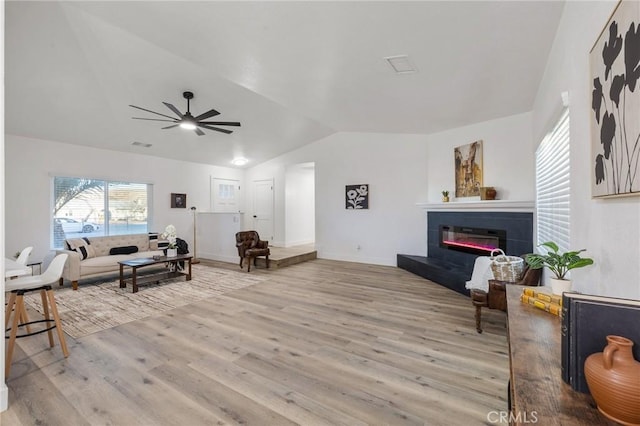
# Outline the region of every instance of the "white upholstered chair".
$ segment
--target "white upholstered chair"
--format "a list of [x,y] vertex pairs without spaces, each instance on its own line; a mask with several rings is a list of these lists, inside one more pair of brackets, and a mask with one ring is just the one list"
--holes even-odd
[[21,265],[26,265],[28,260],[28,258],[33,249],[33,247],[25,247],[20,253],[17,259],[16,258],[16,263],[17,263]]
[[[54,346],[52,329],[55,327],[65,359],[69,355],[51,284],[57,283],[62,274],[68,254],[60,254],[55,257],[43,274],[34,276],[27,276],[5,281],[5,291],[10,292],[5,315],[5,329],[10,333],[5,362],[5,378],[9,376],[12,357],[16,338],[31,336],[46,331],[49,339],[50,347]],[[41,295],[44,320],[23,322],[27,318],[23,295],[31,291],[39,291]],[[45,329],[31,333],[27,325],[45,322]],[[19,326],[27,326],[27,333],[19,336],[17,332]],[[50,318],[49,309],[50,308],[54,319]],[[52,321],[54,325],[49,325]]]

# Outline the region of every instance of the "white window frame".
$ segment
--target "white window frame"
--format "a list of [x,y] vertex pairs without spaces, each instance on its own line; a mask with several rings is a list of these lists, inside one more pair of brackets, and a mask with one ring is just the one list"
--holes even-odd
[[[108,212],[109,208],[108,189],[111,184],[124,184],[145,185],[147,194],[147,233],[151,229],[153,229],[152,216],[153,218],[153,184],[148,183],[127,181],[88,177],[71,176],[62,174],[51,174],[51,193],[51,199],[50,238],[50,244],[52,249],[58,249],[62,247],[56,247],[54,232],[54,219],[55,215],[54,211],[55,197],[55,178],[90,179],[100,181],[103,183],[105,189],[104,194],[104,201],[105,211]],[[106,219],[103,227],[103,231],[105,236],[111,235],[109,224]],[[124,235],[119,233],[116,235]]]

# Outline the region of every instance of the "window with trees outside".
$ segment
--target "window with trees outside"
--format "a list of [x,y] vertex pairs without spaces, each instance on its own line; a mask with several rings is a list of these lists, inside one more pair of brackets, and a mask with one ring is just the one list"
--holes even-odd
[[62,248],[65,239],[98,236],[148,233],[148,219],[151,215],[150,209],[152,189],[152,185],[148,184],[109,181],[85,178],[65,177],[53,177],[53,197],[52,244],[53,248]]

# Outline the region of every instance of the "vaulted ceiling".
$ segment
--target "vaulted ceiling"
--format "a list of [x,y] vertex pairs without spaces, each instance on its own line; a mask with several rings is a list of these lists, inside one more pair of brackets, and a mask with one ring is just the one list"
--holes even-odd
[[[562,1],[493,1],[283,2],[153,1],[131,2],[17,2],[5,2],[5,133],[10,134],[225,166],[237,155],[250,158],[249,167],[337,132],[431,133],[531,110],[563,8]],[[215,107],[221,114],[211,120],[242,122],[230,135],[205,130],[204,137],[180,128],[160,129],[169,123],[130,119],[136,117],[161,118],[130,108],[131,104],[172,116],[163,101],[186,111],[185,89],[196,93],[190,107],[194,116]],[[407,54],[419,72],[396,75],[384,57]],[[135,141],[153,145],[149,148],[131,145]]]

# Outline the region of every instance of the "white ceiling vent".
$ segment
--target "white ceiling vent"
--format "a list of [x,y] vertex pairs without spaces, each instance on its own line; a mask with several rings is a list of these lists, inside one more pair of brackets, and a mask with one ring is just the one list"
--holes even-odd
[[146,148],[149,148],[153,145],[149,143],[144,143],[136,141],[135,141],[131,143],[134,146],[138,146]]
[[408,55],[400,55],[396,56],[392,56],[383,58],[386,60],[396,73],[403,74],[416,73],[417,69],[409,59]]

